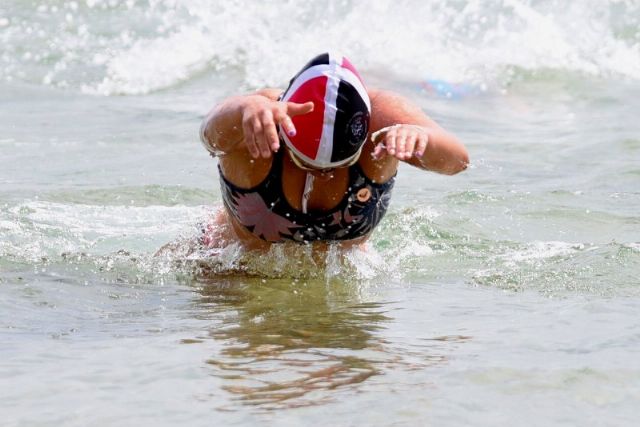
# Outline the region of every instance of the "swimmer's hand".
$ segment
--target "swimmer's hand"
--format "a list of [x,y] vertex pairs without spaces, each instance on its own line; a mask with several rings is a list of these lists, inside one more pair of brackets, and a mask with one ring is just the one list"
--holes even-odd
[[280,147],[280,140],[278,136],[276,125],[280,125],[288,135],[295,136],[296,130],[291,118],[300,115],[309,113],[314,110],[314,105],[311,101],[303,104],[288,102],[274,101],[260,95],[246,97],[245,104],[242,110],[242,127],[246,146],[251,156],[256,159],[260,157],[269,158],[272,152],[276,152]]
[[393,156],[400,160],[409,160],[414,156],[421,159],[428,144],[429,138],[428,130],[424,127],[415,125],[405,124],[398,124],[386,127],[375,132],[371,135],[371,139],[375,146],[372,156],[375,160],[383,159],[387,154]]

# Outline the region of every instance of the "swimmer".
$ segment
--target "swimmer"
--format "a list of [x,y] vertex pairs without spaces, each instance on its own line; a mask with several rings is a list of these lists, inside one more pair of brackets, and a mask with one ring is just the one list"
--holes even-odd
[[285,242],[324,245],[337,242],[344,247],[362,244],[382,219],[388,207],[399,163],[404,162],[421,169],[451,175],[465,170],[469,162],[467,150],[456,138],[427,116],[421,109],[405,98],[392,92],[365,87],[361,77],[347,58],[326,53],[313,58],[294,76],[286,90],[264,89],[249,95],[230,97],[214,107],[202,123],[201,139],[208,152],[218,157],[223,206],[212,223],[205,227],[202,243],[216,248],[236,241],[248,249],[267,249],[273,244]]

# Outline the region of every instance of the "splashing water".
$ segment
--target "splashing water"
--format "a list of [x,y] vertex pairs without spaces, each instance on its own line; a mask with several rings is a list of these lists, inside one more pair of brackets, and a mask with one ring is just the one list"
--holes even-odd
[[493,0],[460,2],[378,1],[374,3],[342,0],[313,2],[291,1],[279,5],[246,1],[214,2],[199,0],[156,0],[70,1],[45,3],[37,7],[33,3],[11,0],[0,7],[0,40],[5,50],[0,57],[0,78],[6,81],[21,80],[97,94],[145,94],[201,77],[206,73],[228,70],[241,76],[245,87],[281,86],[309,56],[322,51],[341,50],[365,70],[394,73],[405,78],[419,81],[428,78],[471,84],[477,87],[504,87],[518,70],[534,71],[552,69],[598,76],[617,76],[640,80],[640,34],[637,30],[640,13],[640,3],[632,0],[591,1],[568,5],[560,1]]

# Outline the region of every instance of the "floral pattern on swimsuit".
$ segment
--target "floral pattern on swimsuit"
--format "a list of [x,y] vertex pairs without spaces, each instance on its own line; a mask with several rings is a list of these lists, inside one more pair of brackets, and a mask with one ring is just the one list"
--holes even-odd
[[219,168],[222,196],[225,207],[233,217],[253,234],[263,240],[270,242],[293,241],[303,243],[319,240],[325,241],[354,239],[369,234],[386,213],[395,181],[395,176],[385,183],[377,184],[368,179],[357,164],[349,168],[350,183],[345,196],[336,207],[328,211],[303,213],[290,206],[284,195],[281,184],[282,154],[284,150],[280,150],[274,157],[271,169],[264,181],[250,189],[239,188],[225,178]]

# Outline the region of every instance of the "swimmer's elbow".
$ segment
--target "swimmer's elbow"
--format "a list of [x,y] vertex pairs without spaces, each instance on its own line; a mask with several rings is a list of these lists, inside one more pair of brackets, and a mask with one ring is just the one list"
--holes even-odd
[[467,169],[468,166],[470,161],[468,153],[465,149],[460,155],[453,165],[452,171],[449,175],[454,175],[459,173]]
[[209,114],[203,121],[200,130],[200,141],[205,149],[211,154],[215,156],[220,153],[219,140],[220,139],[217,132],[215,130],[215,126],[211,124],[212,118]]
[[209,114],[202,120],[201,125],[199,131],[200,141],[205,148],[209,151],[213,148],[213,137],[212,133],[210,129],[210,125],[211,115]]
[[457,174],[467,169],[469,162],[469,157],[467,152],[464,150],[457,154],[442,165],[443,166],[436,171],[443,174],[452,176]]
[[468,152],[465,146],[454,136],[448,133],[447,136],[444,140],[447,144],[443,144],[442,160],[440,172],[447,175],[455,175],[467,169],[470,161]]
[[233,146],[232,141],[239,139],[238,132],[238,126],[234,126],[231,120],[223,114],[220,113],[221,107],[219,104],[203,119],[200,129],[200,140],[205,149],[214,156],[227,152]]

